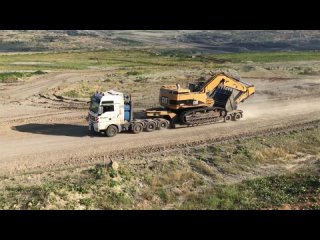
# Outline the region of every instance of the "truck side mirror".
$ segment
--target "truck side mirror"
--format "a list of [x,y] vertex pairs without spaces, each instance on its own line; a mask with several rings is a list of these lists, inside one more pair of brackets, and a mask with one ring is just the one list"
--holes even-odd
[[98,115],[101,115],[103,112],[103,107],[101,106],[99,106],[98,113]]

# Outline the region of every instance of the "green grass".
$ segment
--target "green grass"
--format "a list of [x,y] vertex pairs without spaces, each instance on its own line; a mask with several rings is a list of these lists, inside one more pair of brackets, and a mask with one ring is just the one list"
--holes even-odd
[[320,128],[313,129],[299,132],[293,131],[287,134],[270,136],[266,137],[261,136],[239,141],[235,141],[235,144],[211,144],[201,147],[195,147],[192,155],[195,159],[195,161],[201,161],[213,165],[220,171],[231,174],[238,174],[240,170],[247,172],[251,170],[251,168],[259,164],[271,164],[288,162],[294,158],[296,153],[315,155],[320,154]]
[[62,91],[61,94],[62,96],[72,98],[85,98],[91,96],[96,90],[94,85],[90,85],[90,84],[86,82],[82,82],[81,84],[77,85],[78,86],[74,89]]
[[75,90],[71,90],[66,92],[62,95],[72,98],[79,98],[81,95]]
[[139,75],[142,73],[135,71],[129,71],[131,72],[127,72],[128,77],[129,76],[133,75],[134,76]]
[[197,194],[191,194],[181,206],[182,209],[245,209],[249,210],[270,208],[275,208],[280,207],[285,204],[303,204],[311,202],[317,202],[307,207],[312,208],[320,205],[319,199],[320,193],[320,177],[318,174],[314,175],[302,173],[278,176],[274,176],[246,181],[239,184],[229,185],[221,185]]
[[118,67],[124,69],[125,72],[136,72],[131,68],[140,68],[149,69],[158,68],[162,69],[178,67],[184,67],[189,66],[194,67],[195,60],[193,60],[183,57],[176,57],[158,56],[150,52],[142,50],[108,50],[104,51],[74,52],[46,53],[20,54],[6,55],[1,55],[0,62],[0,69],[13,70],[19,69],[23,70],[44,69],[54,70],[71,69],[85,69],[91,67],[105,68],[108,67]]
[[[70,179],[70,175],[65,177],[37,185],[27,186],[18,185],[13,187],[6,187],[6,201],[1,201],[4,197],[4,195],[0,194],[0,208],[5,209],[40,209],[43,207],[49,207],[51,204],[53,209],[63,208],[64,209],[81,209],[86,208],[111,209],[130,206],[131,202],[131,199],[126,191],[113,191],[117,186],[127,179],[123,171],[115,172],[114,170],[101,166],[96,166],[96,167],[83,171],[81,175],[76,178]],[[124,174],[122,179],[122,174]]]
[[16,82],[20,79],[30,77],[34,75],[41,75],[46,73],[40,70],[38,70],[34,72],[4,72],[0,73],[0,82],[5,83],[9,83]]
[[260,52],[240,53],[236,53],[218,54],[210,55],[210,56],[235,63],[246,62],[246,61],[259,62],[263,63],[266,62],[277,62],[300,61],[305,61],[320,60],[320,52],[318,51],[302,51],[300,52]]
[[215,66],[220,66],[223,62],[228,61],[238,63],[249,61],[258,62],[299,61],[320,60],[320,52],[316,51],[288,52],[260,52],[240,53],[216,54],[204,55],[205,58],[196,57],[191,59],[190,54],[171,54],[171,52],[157,53],[150,49],[144,50],[110,50],[100,51],[78,52],[42,53],[1,55],[0,62],[0,70],[48,70],[79,69],[85,69],[91,67],[105,68],[110,67],[118,67],[123,69],[123,71],[129,75],[136,75],[131,73],[138,72],[142,74],[149,71],[182,68],[211,68]]

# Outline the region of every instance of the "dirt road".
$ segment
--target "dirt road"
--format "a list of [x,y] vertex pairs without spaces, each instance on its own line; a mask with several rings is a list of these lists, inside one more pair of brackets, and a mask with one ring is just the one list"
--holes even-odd
[[[251,82],[256,85],[258,90],[256,95],[240,106],[246,115],[243,119],[237,122],[219,123],[194,127],[164,130],[151,133],[142,133],[137,135],[126,133],[119,134],[114,138],[108,138],[101,136],[89,136],[85,119],[87,112],[83,110],[69,109],[64,110],[45,107],[41,105],[33,104],[25,100],[39,93],[42,89],[56,87],[63,81],[74,81],[83,73],[71,72],[69,73],[52,73],[44,77],[37,78],[24,84],[1,87],[0,98],[3,102],[0,106],[0,175],[12,175],[32,171],[39,171],[84,165],[96,163],[113,158],[120,160],[128,153],[136,150],[155,149],[159,147],[171,147],[177,144],[204,141],[210,141],[230,136],[241,136],[269,129],[273,129],[320,120],[320,97],[314,89],[308,95],[308,91],[304,91],[298,96],[288,98],[292,92],[293,87],[299,84],[305,84],[294,80],[285,82],[286,88],[281,89],[281,94],[268,96],[261,91],[270,89],[270,83],[265,80]],[[316,84],[320,84],[320,79],[314,78],[306,81]],[[275,85],[284,86],[284,83],[271,82]],[[92,76],[96,76],[100,73],[92,73]],[[293,88],[298,92],[299,88]]]

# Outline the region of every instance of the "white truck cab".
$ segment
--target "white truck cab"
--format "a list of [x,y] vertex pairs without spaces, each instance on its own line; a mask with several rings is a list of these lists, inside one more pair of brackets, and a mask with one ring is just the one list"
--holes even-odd
[[155,118],[133,119],[133,107],[131,97],[130,95],[125,94],[112,90],[105,92],[95,93],[91,98],[88,116],[88,121],[89,131],[93,132],[104,133],[106,136],[111,137],[115,136],[118,132],[129,131],[135,134],[142,132],[144,129],[148,132],[151,132],[156,129],[159,130],[168,128],[169,124],[169,121],[165,119],[157,117]]
[[131,108],[131,103],[130,96],[124,94],[113,90],[102,93],[97,93],[92,96],[89,111],[89,130],[96,132],[104,132],[106,135],[111,136],[116,135],[116,133],[127,129],[126,127],[132,119]]

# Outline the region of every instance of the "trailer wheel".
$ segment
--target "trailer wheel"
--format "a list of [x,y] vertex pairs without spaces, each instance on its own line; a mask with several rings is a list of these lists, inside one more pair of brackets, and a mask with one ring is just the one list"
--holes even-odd
[[160,120],[159,125],[159,130],[163,129],[167,129],[169,126],[169,122],[166,120]]
[[140,133],[143,129],[143,125],[140,123],[135,123],[132,127],[132,131],[135,135],[136,134]]
[[116,136],[116,135],[118,131],[117,127],[113,125],[111,125],[107,128],[106,132],[106,136],[108,137],[112,137]]
[[239,120],[240,118],[241,120],[241,114],[240,113],[236,113],[234,117],[235,121]]
[[230,121],[231,119],[231,115],[227,115],[225,118],[225,121]]
[[151,121],[147,123],[146,126],[146,130],[147,132],[151,132],[155,130],[156,128],[156,123],[153,121]]

